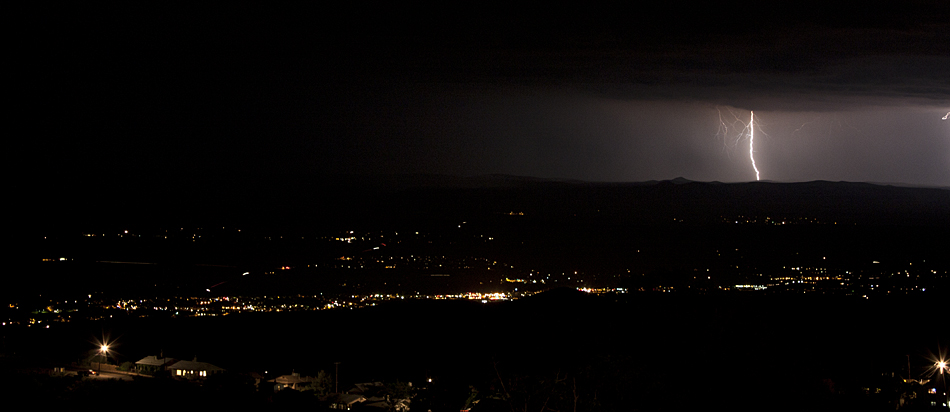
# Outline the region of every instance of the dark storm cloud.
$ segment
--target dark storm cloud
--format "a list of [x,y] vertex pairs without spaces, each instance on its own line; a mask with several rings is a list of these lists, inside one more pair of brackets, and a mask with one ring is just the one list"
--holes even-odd
[[[566,46],[552,50],[536,50],[531,53],[507,50],[491,50],[492,54],[474,54],[472,67],[460,68],[456,73],[470,73],[476,79],[543,85],[568,85],[584,90],[613,97],[637,99],[699,99],[738,106],[790,110],[839,109],[843,107],[903,103],[930,106],[950,106],[950,22],[925,22],[905,27],[828,27],[809,22],[783,21],[765,22],[758,30],[708,34],[688,30],[638,42],[636,35],[619,42],[588,48]],[[498,60],[508,63],[502,67],[479,64]],[[737,19],[721,20],[726,24],[744,24]],[[950,14],[945,9],[943,14],[950,21]]]
[[399,82],[516,84],[541,87],[566,86],[613,97],[644,99],[701,99],[739,106],[768,105],[785,109],[832,108],[855,104],[874,105],[875,98],[937,106],[950,103],[948,57],[950,53],[950,5],[944,2],[835,1],[769,2],[736,1],[723,3],[673,1],[622,9],[572,6],[481,8],[456,12],[438,10],[424,19],[409,12],[397,13],[393,19],[356,20],[359,35],[345,39],[356,52],[340,60],[356,77],[341,76],[340,80],[364,81],[367,77]]
[[669,99],[700,100],[739,107],[792,111],[837,110],[884,105],[911,105],[937,108],[950,106],[950,56],[922,56],[882,55],[870,57],[830,58],[810,70],[797,72],[769,71],[741,71],[725,74],[671,70],[667,72],[668,80],[647,84],[634,82],[603,84],[592,87],[597,92],[622,98],[639,99]]

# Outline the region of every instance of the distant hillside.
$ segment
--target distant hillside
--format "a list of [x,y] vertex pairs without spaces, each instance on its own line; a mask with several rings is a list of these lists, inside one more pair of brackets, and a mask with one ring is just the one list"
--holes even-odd
[[675,219],[690,222],[721,221],[722,217],[748,216],[769,217],[811,217],[830,222],[884,225],[950,225],[950,189],[902,187],[861,183],[820,181],[799,183],[752,182],[746,183],[693,182],[680,178],[671,181],[624,183],[601,183],[523,178],[507,176],[486,176],[477,178],[451,180],[447,185],[409,185],[378,200],[394,217],[421,218],[425,216],[466,218],[491,213],[500,214],[514,212],[545,219],[584,218],[642,224],[664,223]]
[[884,225],[950,225],[950,188],[903,187],[865,183],[815,181],[799,183],[755,182],[741,183],[695,182],[682,178],[657,182],[603,183],[498,175],[459,177],[439,175],[394,175],[385,177],[337,176],[307,182],[292,178],[275,182],[261,182],[249,177],[221,180],[174,178],[142,188],[129,176],[127,181],[91,182],[66,182],[62,187],[37,194],[34,212],[40,226],[73,227],[108,224],[277,225],[287,227],[338,225],[397,225],[405,223],[464,220],[514,212],[530,218],[554,219],[579,218],[652,225],[672,221],[705,222],[738,216],[809,217],[832,222]]

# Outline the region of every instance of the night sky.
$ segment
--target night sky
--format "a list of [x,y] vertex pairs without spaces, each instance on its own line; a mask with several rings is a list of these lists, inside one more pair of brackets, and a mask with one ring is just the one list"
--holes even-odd
[[941,120],[950,110],[950,2],[945,0],[713,2],[671,1],[648,5],[630,3],[618,8],[543,4],[523,6],[477,2],[432,5],[401,3],[384,6],[356,3],[286,7],[133,5],[46,5],[23,10],[24,23],[15,38],[21,106],[30,126],[20,132],[39,144],[32,170],[46,186],[81,185],[90,190],[121,190],[132,182],[140,188],[245,180],[260,185],[290,180],[301,184],[338,175],[443,174],[461,176],[499,174],[598,181],[645,181],[683,177],[692,180],[734,182],[755,180],[747,136],[737,134],[754,110],[756,118],[754,157],[762,179],[783,182],[823,180],[950,186],[950,120]]

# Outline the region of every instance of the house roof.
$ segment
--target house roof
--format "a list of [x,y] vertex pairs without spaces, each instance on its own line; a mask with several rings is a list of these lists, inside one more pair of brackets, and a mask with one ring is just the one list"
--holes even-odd
[[339,397],[339,403],[347,405],[351,405],[357,402],[362,402],[366,400],[363,396],[356,394],[341,394]]
[[211,364],[206,362],[186,361],[182,360],[175,363],[168,368],[171,369],[192,370],[201,371],[223,371],[224,369]]
[[175,363],[178,359],[170,358],[159,358],[156,356],[148,356],[136,362],[137,365],[156,366],[160,366]]
[[369,391],[375,392],[382,388],[383,384],[380,382],[368,382],[366,383],[360,383],[354,384],[354,387],[347,391],[350,393],[359,394],[365,394]]
[[368,408],[380,408],[388,410],[392,406],[397,410],[408,410],[410,401],[407,399],[397,399],[392,402],[391,406],[390,403],[385,397],[371,397],[367,398],[363,405]]
[[311,382],[315,379],[311,377],[301,377],[297,375],[282,375],[272,380],[275,382],[281,384],[292,384],[307,383]]

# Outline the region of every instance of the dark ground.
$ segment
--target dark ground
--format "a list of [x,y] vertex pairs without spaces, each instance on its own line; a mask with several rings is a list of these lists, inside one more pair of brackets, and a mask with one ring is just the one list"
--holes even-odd
[[[921,373],[932,355],[950,346],[945,331],[940,302],[892,300],[870,303],[853,299],[806,299],[795,297],[712,298],[641,294],[594,297],[567,290],[557,290],[515,302],[485,304],[466,302],[409,301],[358,310],[309,313],[239,315],[213,319],[196,318],[78,323],[47,329],[4,331],[5,353],[30,362],[52,365],[75,360],[105,333],[115,340],[116,361],[131,361],[163,351],[167,356],[211,362],[233,371],[316,374],[318,370],[333,371],[333,362],[340,362],[340,379],[343,384],[365,381],[410,381],[420,386],[430,376],[441,385],[434,402],[464,401],[465,388],[471,384],[480,391],[486,410],[505,381],[512,396],[574,393],[567,387],[539,387],[535,384],[559,376],[576,385],[582,410],[680,410],[698,407],[725,407],[742,410],[766,407],[772,410],[828,410],[866,404],[884,409],[897,395],[897,384],[881,376],[905,375],[908,354],[915,374]],[[865,396],[865,387],[883,387],[887,396]]]

